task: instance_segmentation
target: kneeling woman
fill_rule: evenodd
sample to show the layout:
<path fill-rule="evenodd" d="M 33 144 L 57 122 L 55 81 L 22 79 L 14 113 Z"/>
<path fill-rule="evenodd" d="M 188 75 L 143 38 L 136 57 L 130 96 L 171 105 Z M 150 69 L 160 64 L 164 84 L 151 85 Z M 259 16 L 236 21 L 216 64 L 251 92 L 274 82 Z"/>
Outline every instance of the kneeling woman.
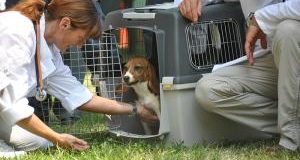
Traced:
<path fill-rule="evenodd" d="M 55 145 L 66 148 L 71 148 L 79 150 L 84 150 L 89 147 L 87 143 L 82 140 L 67 134 L 59 134 L 52 130 L 34 115 L 32 107 L 28 105 L 28 101 L 26 97 L 31 96 L 32 91 L 36 91 L 36 87 L 38 84 L 42 87 L 43 83 L 38 83 L 36 71 L 36 66 L 39 71 L 39 65 L 42 72 L 40 79 L 47 81 L 47 92 L 60 100 L 65 108 L 69 111 L 76 109 L 86 111 L 110 114 L 130 114 L 134 110 L 131 105 L 92 95 L 89 90 L 73 77 L 68 67 L 64 65 L 60 53 L 72 45 L 79 46 L 83 44 L 87 38 L 97 38 L 101 35 L 100 24 L 97 12 L 92 0 L 52 0 L 46 7 L 43 0 L 21 0 L 19 3 L 8 11 L 0 13 L 0 53 L 1 51 L 0 63 L 0 138 L 18 150 L 24 150 L 26 151 L 48 146 L 50 141 Z M 151 120 L 157 118 L 144 110 L 140 115 L 146 119 Z M 36 50 L 36 38 L 40 33 L 40 54 Z M 35 58 L 36 52 L 40 60 L 36 65 Z"/>

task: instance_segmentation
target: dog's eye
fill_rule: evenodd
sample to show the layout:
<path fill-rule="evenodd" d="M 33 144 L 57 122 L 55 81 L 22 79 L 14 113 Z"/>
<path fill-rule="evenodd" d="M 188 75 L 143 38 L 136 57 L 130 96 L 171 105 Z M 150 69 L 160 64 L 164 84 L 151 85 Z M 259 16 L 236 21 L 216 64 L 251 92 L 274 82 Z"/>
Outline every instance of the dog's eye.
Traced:
<path fill-rule="evenodd" d="M 135 66 L 134 69 L 136 72 L 141 72 L 143 69 L 143 67 L 141 66 Z"/>

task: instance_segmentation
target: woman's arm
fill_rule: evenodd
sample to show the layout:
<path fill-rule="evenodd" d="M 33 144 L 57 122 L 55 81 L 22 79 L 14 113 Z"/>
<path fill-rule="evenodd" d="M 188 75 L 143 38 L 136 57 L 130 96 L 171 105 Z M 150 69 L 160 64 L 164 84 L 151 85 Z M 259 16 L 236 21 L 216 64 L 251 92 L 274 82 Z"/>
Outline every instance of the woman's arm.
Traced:
<path fill-rule="evenodd" d="M 93 96 L 91 100 L 87 102 L 80 107 L 80 110 L 92 112 L 102 113 L 111 114 L 128 114 L 132 113 L 133 109 L 133 106 L 129 104 L 121 102 L 119 102 L 105 98 L 97 96 Z"/>
<path fill-rule="evenodd" d="M 104 98 L 97 96 L 93 96 L 91 100 L 81 106 L 79 109 L 85 111 L 101 113 L 110 114 L 131 114 L 133 111 L 133 106 L 132 105 L 127 103 L 119 102 L 105 98 Z M 154 122 L 158 121 L 158 117 L 157 116 L 153 114 L 153 112 L 147 109 L 143 106 L 139 106 L 138 108 L 137 106 L 137 113 L 140 118 L 144 121 L 149 122 Z"/>
<path fill-rule="evenodd" d="M 78 150 L 84 150 L 89 148 L 88 144 L 84 141 L 70 135 L 66 134 L 60 134 L 56 132 L 51 129 L 38 118 L 33 114 L 33 108 L 27 105 L 28 101 L 24 97 L 19 99 L 15 99 L 16 95 L 16 91 L 17 92 L 21 90 L 14 89 L 13 85 L 10 82 L 8 78 L 6 84 L 0 88 L 0 115 L 2 118 L 1 120 L 5 121 L 7 124 L 12 126 L 16 124 L 32 133 L 49 140 L 50 141 L 59 146 L 65 148 L 72 148 Z M 2 76 L 2 78 L 7 76 Z"/>
<path fill-rule="evenodd" d="M 37 116 L 33 114 L 33 115 L 20 121 L 16 124 L 30 132 L 46 139 L 50 141 L 54 144 L 59 146 L 63 148 L 70 148 L 82 151 L 88 148 L 89 148 L 89 146 L 86 142 L 71 135 L 65 134 L 60 134 L 54 131 L 42 122 Z"/>

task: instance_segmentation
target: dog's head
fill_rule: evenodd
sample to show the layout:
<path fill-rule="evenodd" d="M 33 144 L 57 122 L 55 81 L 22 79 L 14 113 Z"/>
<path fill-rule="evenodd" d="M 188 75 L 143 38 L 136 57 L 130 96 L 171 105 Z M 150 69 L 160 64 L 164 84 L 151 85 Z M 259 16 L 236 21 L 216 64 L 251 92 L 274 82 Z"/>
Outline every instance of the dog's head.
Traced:
<path fill-rule="evenodd" d="M 125 72 L 123 79 L 125 83 L 126 84 L 130 86 L 134 85 L 138 83 L 144 82 L 148 82 L 148 86 L 152 91 L 157 92 L 158 84 L 156 77 L 156 75 L 155 70 L 153 66 L 146 58 L 142 57 L 133 57 L 128 61 L 124 67 L 124 74 Z"/>

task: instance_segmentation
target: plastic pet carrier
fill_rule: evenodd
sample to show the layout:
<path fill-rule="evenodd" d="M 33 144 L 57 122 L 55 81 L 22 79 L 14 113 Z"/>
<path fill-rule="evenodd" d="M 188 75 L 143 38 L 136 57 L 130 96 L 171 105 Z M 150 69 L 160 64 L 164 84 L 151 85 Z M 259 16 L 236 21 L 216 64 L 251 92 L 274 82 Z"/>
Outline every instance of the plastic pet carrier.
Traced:
<path fill-rule="evenodd" d="M 194 92 L 196 82 L 201 78 L 203 74 L 211 72 L 214 65 L 228 62 L 243 56 L 243 49 L 245 29 L 245 23 L 243 14 L 239 3 L 232 2 L 211 5 L 203 7 L 202 13 L 201 17 L 197 23 L 191 23 L 181 16 L 177 8 L 168 8 L 168 4 L 139 8 L 115 11 L 108 14 L 105 21 L 105 32 L 115 35 L 122 64 L 125 64 L 129 57 L 137 55 L 141 55 L 147 58 L 156 68 L 160 84 L 160 94 L 161 116 L 160 124 L 157 124 L 157 134 L 151 135 L 144 135 L 143 128 L 141 127 L 139 118 L 126 116 L 112 116 L 115 121 L 109 122 L 110 132 L 119 136 L 137 138 L 165 137 L 168 143 L 182 142 L 186 145 L 191 145 L 195 143 L 214 142 L 225 140 L 234 140 L 249 139 L 268 138 L 271 136 L 234 122 L 214 114 L 206 112 L 195 100 Z M 134 101 L 130 92 L 124 94 L 123 101 Z"/>

